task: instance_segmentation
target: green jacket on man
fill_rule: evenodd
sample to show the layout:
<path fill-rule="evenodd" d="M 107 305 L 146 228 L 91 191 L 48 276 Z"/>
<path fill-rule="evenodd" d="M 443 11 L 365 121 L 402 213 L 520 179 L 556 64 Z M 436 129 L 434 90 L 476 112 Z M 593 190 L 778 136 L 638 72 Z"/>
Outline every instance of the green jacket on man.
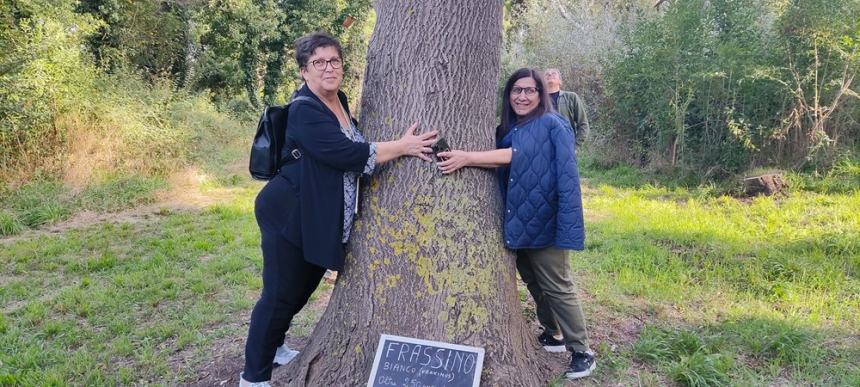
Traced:
<path fill-rule="evenodd" d="M 586 106 L 583 100 L 574 92 L 561 90 L 559 94 L 558 103 L 558 110 L 559 114 L 569 121 L 574 131 L 575 138 L 578 145 L 582 144 L 589 134 L 589 126 Z"/>

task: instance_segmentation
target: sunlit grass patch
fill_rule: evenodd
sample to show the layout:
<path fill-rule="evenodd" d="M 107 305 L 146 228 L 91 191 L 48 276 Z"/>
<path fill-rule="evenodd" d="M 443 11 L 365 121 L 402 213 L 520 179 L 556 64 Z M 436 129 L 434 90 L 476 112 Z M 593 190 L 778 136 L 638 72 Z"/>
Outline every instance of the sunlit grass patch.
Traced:
<path fill-rule="evenodd" d="M 241 335 L 243 330 L 236 316 L 252 307 L 254 294 L 260 287 L 259 235 L 250 208 L 255 191 L 246 189 L 238 200 L 196 213 L 171 214 L 140 224 L 103 224 L 54 236 L 46 236 L 5 244 L 0 252 L 0 264 L 7 279 L 0 287 L 0 308 L 4 310 L 0 333 L 0 346 L 13 350 L 0 352 L 0 379 L 6 384 L 41 385 L 72 381 L 86 385 L 168 383 L 180 383 L 193 369 L 193 365 L 183 363 L 178 370 L 173 357 L 179 351 L 198 352 L 198 348 L 227 332 L 217 329 L 219 324 L 231 327 L 229 335 Z"/>
<path fill-rule="evenodd" d="M 659 367 L 656 374 L 683 385 L 765 384 L 770 383 L 819 383 L 846 385 L 860 378 L 860 368 L 851 362 L 860 355 L 860 343 L 855 339 L 860 333 L 860 277 L 860 192 L 837 194 L 794 192 L 782 197 L 761 197 L 745 200 L 722 196 L 700 196 L 688 191 L 644 185 L 634 189 L 600 185 L 587 191 L 584 206 L 587 211 L 587 250 L 573 254 L 571 261 L 586 289 L 603 308 L 608 307 L 617 314 L 645 316 L 650 324 L 630 350 L 636 360 Z"/>
<path fill-rule="evenodd" d="M 166 181 L 160 177 L 120 176 L 109 176 L 99 182 L 92 184 L 82 191 L 77 193 L 57 181 L 35 181 L 5 193 L 0 200 L 0 236 L 17 234 L 29 228 L 36 228 L 66 219 L 76 212 L 83 210 L 89 210 L 99 212 L 112 212 L 152 202 L 159 190 L 166 188 Z"/>
<path fill-rule="evenodd" d="M 783 198 L 757 198 L 748 203 L 725 197 L 680 202 L 646 198 L 660 188 L 624 190 L 603 186 L 586 198 L 586 207 L 601 214 L 600 220 L 587 225 L 589 233 L 589 250 L 584 255 L 596 259 L 574 259 L 574 264 L 593 273 L 611 277 L 619 289 L 635 295 L 659 296 L 665 300 L 678 301 L 679 297 L 695 296 L 699 290 L 721 290 L 730 297 L 767 299 L 780 309 L 799 312 L 803 307 L 812 321 L 828 320 L 835 324 L 858 323 L 860 319 L 854 312 L 860 301 L 848 295 L 860 293 L 860 280 L 857 276 L 860 249 L 860 194 L 832 195 L 825 199 L 816 194 L 798 194 Z"/>

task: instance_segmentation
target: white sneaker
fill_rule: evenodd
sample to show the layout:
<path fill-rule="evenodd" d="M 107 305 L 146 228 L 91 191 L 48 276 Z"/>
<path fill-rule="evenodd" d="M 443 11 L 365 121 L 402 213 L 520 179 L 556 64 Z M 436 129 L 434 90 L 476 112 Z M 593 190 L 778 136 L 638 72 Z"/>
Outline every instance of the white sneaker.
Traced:
<path fill-rule="evenodd" d="M 240 378 L 239 387 L 271 387 L 269 381 L 260 382 L 256 382 L 254 383 L 246 381 L 243 377 L 241 373 L 240 374 Z"/>
<path fill-rule="evenodd" d="M 286 345 L 288 344 L 284 344 L 277 348 L 273 363 L 281 366 L 287 364 L 299 354 L 299 351 L 292 350 Z"/>

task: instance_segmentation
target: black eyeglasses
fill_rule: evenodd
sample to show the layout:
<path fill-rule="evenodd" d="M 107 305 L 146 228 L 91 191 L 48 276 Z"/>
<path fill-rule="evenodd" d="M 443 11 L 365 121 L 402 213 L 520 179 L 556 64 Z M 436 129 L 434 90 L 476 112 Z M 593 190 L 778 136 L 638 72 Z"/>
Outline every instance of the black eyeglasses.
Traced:
<path fill-rule="evenodd" d="M 520 93 L 524 93 L 525 95 L 530 97 L 536 95 L 538 91 L 539 90 L 535 87 L 516 87 L 516 86 L 511 89 L 511 96 L 516 96 L 520 94 Z"/>
<path fill-rule="evenodd" d="M 342 66 L 342 60 L 339 58 L 334 58 L 329 60 L 318 59 L 310 62 L 316 70 L 320 71 L 324 71 L 329 64 L 331 65 L 332 69 L 340 69 Z"/>

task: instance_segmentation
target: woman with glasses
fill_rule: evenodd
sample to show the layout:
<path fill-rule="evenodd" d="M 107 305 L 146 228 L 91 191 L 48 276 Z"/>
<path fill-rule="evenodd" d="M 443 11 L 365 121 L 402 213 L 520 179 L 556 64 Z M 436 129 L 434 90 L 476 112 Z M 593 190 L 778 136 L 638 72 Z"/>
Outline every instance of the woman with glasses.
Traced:
<path fill-rule="evenodd" d="M 566 120 L 554 112 L 541 76 L 534 69 L 522 68 L 513 73 L 506 82 L 503 95 L 502 121 L 496 132 L 496 150 L 479 152 L 454 150 L 437 154 L 442 160 L 438 166 L 445 175 L 464 167 L 496 168 L 504 205 L 503 239 L 506 247 L 516 252 L 518 270 L 536 303 L 538 318 L 544 330 L 537 340 L 546 350 L 554 352 L 572 351 L 570 363 L 565 375 L 569 380 L 588 376 L 597 365 L 588 346 L 585 319 L 578 299 L 569 264 L 569 250 L 584 250 L 584 232 L 579 179 L 575 155 L 573 132 Z"/>
<path fill-rule="evenodd" d="M 357 212 L 359 176 L 371 174 L 377 165 L 405 156 L 419 157 L 427 162 L 436 131 L 415 135 L 417 123 L 409 127 L 401 138 L 386 142 L 367 142 L 356 126 L 357 122 L 352 118 L 345 94 L 339 90 L 343 78 L 342 55 L 340 43 L 330 36 L 322 33 L 314 33 L 298 39 L 295 44 L 295 57 L 305 84 L 295 95 L 289 109 L 286 150 L 289 160 L 258 194 L 255 205 L 255 215 L 260 228 L 263 257 L 263 287 L 261 295 L 252 312 L 245 352 L 244 372 L 240 376 L 240 386 L 269 386 L 274 362 L 284 364 L 296 354 L 281 343 L 294 315 L 302 309 L 328 269 L 340 271 L 344 264 L 344 248 L 349 239 L 352 223 Z"/>

